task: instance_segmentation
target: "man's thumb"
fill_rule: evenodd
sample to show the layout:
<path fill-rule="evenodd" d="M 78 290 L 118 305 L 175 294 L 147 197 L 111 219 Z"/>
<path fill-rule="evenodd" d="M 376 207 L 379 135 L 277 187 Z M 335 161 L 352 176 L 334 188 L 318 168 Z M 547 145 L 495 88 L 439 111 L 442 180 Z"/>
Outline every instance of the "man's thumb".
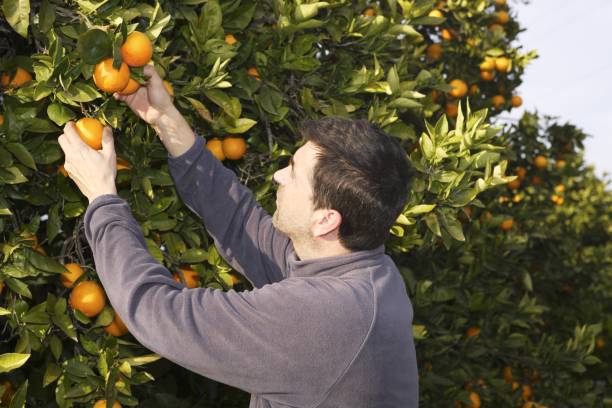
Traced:
<path fill-rule="evenodd" d="M 102 150 L 103 154 L 107 155 L 107 156 L 113 153 L 114 153 L 114 141 L 111 127 L 110 126 L 106 126 L 103 130 L 102 141 Z"/>

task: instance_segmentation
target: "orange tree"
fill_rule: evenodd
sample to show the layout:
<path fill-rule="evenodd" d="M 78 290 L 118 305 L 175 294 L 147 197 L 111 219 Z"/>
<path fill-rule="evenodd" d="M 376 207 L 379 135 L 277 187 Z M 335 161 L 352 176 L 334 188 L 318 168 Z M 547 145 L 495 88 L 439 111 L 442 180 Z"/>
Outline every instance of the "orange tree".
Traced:
<path fill-rule="evenodd" d="M 103 398 L 110 404 L 160 406 L 245 406 L 249 396 L 183 370 L 144 349 L 126 332 L 98 287 L 92 257 L 84 238 L 82 220 L 87 201 L 65 175 L 57 137 L 66 121 L 92 117 L 113 127 L 118 158 L 117 190 L 130 204 L 153 256 L 188 286 L 244 290 L 251 288 L 220 257 L 202 225 L 182 204 L 167 170 L 166 153 L 155 134 L 109 92 L 131 93 L 143 83 L 142 66 L 150 59 L 163 78 L 177 105 L 197 132 L 209 140 L 209 148 L 249 186 L 265 209 L 274 210 L 273 174 L 300 143 L 295 128 L 300 119 L 334 115 L 365 118 L 399 139 L 418 172 L 411 195 L 388 240 L 387 250 L 400 266 L 416 309 L 414 332 L 421 374 L 422 402 L 426 406 L 535 401 L 555 402 L 586 395 L 599 401 L 607 382 L 592 374 L 579 381 L 576 372 L 607 368 L 593 351 L 604 325 L 594 321 L 595 309 L 588 316 L 566 309 L 566 319 L 555 313 L 554 298 L 535 297 L 537 277 L 516 272 L 516 265 L 526 269 L 523 257 L 506 256 L 529 240 L 518 232 L 533 224 L 548 232 L 536 210 L 515 214 L 498 202 L 515 176 L 505 174 L 509 163 L 530 162 L 513 137 L 488 123 L 487 116 L 519 105 L 515 90 L 533 53 L 522 54 L 513 44 L 519 29 L 504 1 L 473 1 L 303 2 L 235 0 L 143 3 L 138 1 L 70 2 L 4 0 L 0 22 L 0 68 L 3 88 L 0 129 L 0 307 L 2 338 L 0 345 L 1 404 L 12 406 L 92 406 Z M 606 248 L 596 243 L 590 267 L 579 255 L 564 270 L 568 279 L 577 264 L 587 272 L 610 257 L 598 255 Z M 587 282 L 578 291 L 607 298 L 605 281 Z M 552 282 L 554 252 L 540 258 L 534 248 L 532 255 Z M 593 203 L 582 216 L 581 233 L 587 234 L 589 218 L 599 217 L 601 208 Z M 574 201 L 586 205 L 586 190 L 600 185 L 591 174 Z M 94 293 L 94 305 L 85 305 L 73 291 L 78 287 Z M 537 377 L 547 386 L 529 388 L 523 375 Z M 551 321 L 549 331 L 536 343 L 542 321 Z M 560 214 L 548 213 L 545 219 L 553 223 Z M 550 153 L 544 144 L 530 152 Z M 576 134 L 568 134 L 568 142 L 579 143 Z M 85 273 L 76 273 L 70 264 L 78 264 Z M 576 174 L 588 175 L 574 162 Z M 607 194 L 598 186 L 602 201 Z"/>

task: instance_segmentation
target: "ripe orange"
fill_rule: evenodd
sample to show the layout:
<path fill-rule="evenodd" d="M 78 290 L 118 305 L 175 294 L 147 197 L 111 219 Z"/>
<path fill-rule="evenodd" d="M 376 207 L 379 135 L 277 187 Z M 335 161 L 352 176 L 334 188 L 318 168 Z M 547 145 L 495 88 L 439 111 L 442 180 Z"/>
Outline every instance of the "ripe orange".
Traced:
<path fill-rule="evenodd" d="M 61 273 L 60 278 L 61 282 L 64 287 L 71 288 L 76 280 L 81 277 L 84 273 L 84 271 L 79 264 L 73 263 L 68 263 L 63 266 L 69 271 Z"/>
<path fill-rule="evenodd" d="M 514 224 L 513 221 L 513 219 L 506 219 L 500 224 L 500 228 L 504 231 L 508 231 L 512 229 Z"/>
<path fill-rule="evenodd" d="M 563 184 L 559 184 L 554 187 L 555 192 L 559 193 L 563 193 L 565 190 L 565 186 Z"/>
<path fill-rule="evenodd" d="M 256 67 L 250 67 L 249 69 L 248 67 L 247 74 L 250 76 L 258 80 L 262 79 L 261 78 L 259 73 Z"/>
<path fill-rule="evenodd" d="M 514 180 L 507 183 L 507 187 L 512 190 L 517 190 L 520 186 L 520 181 L 518 178 Z"/>
<path fill-rule="evenodd" d="M 527 174 L 527 169 L 523 167 L 519 167 L 516 169 L 516 173 L 517 175 L 519 180 L 524 180 Z"/>
<path fill-rule="evenodd" d="M 541 185 L 543 182 L 542 178 L 538 176 L 534 176 L 532 179 L 532 185 L 537 186 Z"/>
<path fill-rule="evenodd" d="M 140 84 L 135 80 L 130 77 L 127 85 L 120 92 L 120 94 L 125 95 L 129 95 L 134 93 L 140 88 Z"/>
<path fill-rule="evenodd" d="M 517 381 L 513 381 L 511 385 L 512 391 L 513 391 L 517 390 L 520 386 L 520 385 Z"/>
<path fill-rule="evenodd" d="M 480 71 L 480 77 L 483 81 L 487 81 L 488 82 L 493 80 L 495 75 L 493 71 Z"/>
<path fill-rule="evenodd" d="M 77 121 L 75 125 L 78 133 L 81 139 L 87 144 L 94 149 L 99 150 L 102 148 L 102 141 L 103 127 L 102 123 L 98 120 L 94 118 L 82 118 Z"/>
<path fill-rule="evenodd" d="M 117 158 L 117 162 L 116 167 L 117 170 L 130 169 L 131 167 L 129 163 L 129 162 L 124 159 L 120 158 Z"/>
<path fill-rule="evenodd" d="M 229 46 L 234 45 L 237 41 L 237 40 L 234 35 L 230 34 L 226 34 L 225 37 L 225 41 Z"/>
<path fill-rule="evenodd" d="M 474 95 L 479 92 L 479 88 L 478 87 L 476 84 L 472 84 L 470 87 L 469 92 L 469 96 Z"/>
<path fill-rule="evenodd" d="M 119 315 L 115 312 L 114 318 L 110 325 L 106 326 L 104 330 L 109 334 L 115 337 L 119 337 L 123 336 L 129 332 L 129 331 L 122 320 Z"/>
<path fill-rule="evenodd" d="M 199 275 L 196 271 L 189 267 L 180 268 L 184 281 L 185 285 L 189 288 L 194 288 L 199 286 Z M 174 273 L 173 276 L 174 280 L 180 283 L 181 279 L 178 273 Z"/>
<path fill-rule="evenodd" d="M 558 205 L 562 205 L 564 201 L 564 199 L 563 197 L 556 194 L 552 194 L 554 195 L 551 195 L 551 201 Z"/>
<path fill-rule="evenodd" d="M 466 408 L 480 408 L 481 406 L 481 402 L 480 398 L 478 394 L 474 392 L 470 392 L 469 399 L 470 397 L 471 404 L 469 405 L 465 405 Z"/>
<path fill-rule="evenodd" d="M 428 14 L 429 17 L 433 17 L 442 18 L 444 17 L 443 13 L 441 11 L 437 9 L 432 9 Z"/>
<path fill-rule="evenodd" d="M 494 95 L 491 99 L 491 101 L 493 105 L 496 109 L 500 109 L 505 103 L 506 102 L 504 96 L 502 95 Z"/>
<path fill-rule="evenodd" d="M 510 102 L 513 108 L 514 107 L 519 107 L 522 105 L 523 101 L 521 97 L 517 95 L 513 95 L 511 98 Z"/>
<path fill-rule="evenodd" d="M 376 16 L 376 11 L 374 8 L 370 7 L 369 7 L 365 9 L 362 14 L 367 17 L 372 17 Z"/>
<path fill-rule="evenodd" d="M 508 58 L 504 57 L 499 57 L 495 59 L 495 69 L 499 72 L 507 72 L 509 68 L 510 64 L 510 60 Z"/>
<path fill-rule="evenodd" d="M 247 148 L 246 142 L 243 138 L 239 137 L 226 137 L 222 143 L 222 147 L 224 155 L 227 159 L 234 160 L 238 160 L 242 158 L 246 152 Z"/>
<path fill-rule="evenodd" d="M 454 79 L 448 84 L 453 88 L 449 93 L 450 95 L 456 98 L 461 98 L 467 94 L 468 88 L 466 83 L 462 80 L 458 79 Z"/>
<path fill-rule="evenodd" d="M 504 11 L 500 11 L 495 13 L 496 17 L 496 22 L 500 24 L 505 24 L 509 22 L 510 18 L 508 12 Z"/>
<path fill-rule="evenodd" d="M 504 379 L 506 383 L 512 383 L 513 379 L 512 368 L 510 365 L 508 365 L 503 368 L 502 373 Z"/>
<path fill-rule="evenodd" d="M 451 31 L 448 29 L 442 29 L 441 32 L 441 38 L 446 41 L 450 41 L 453 39 L 453 35 Z"/>
<path fill-rule="evenodd" d="M 498 6 L 502 6 L 506 4 L 506 0 L 495 0 L 495 4 Z"/>
<path fill-rule="evenodd" d="M 442 46 L 439 44 L 432 44 L 427 47 L 426 52 L 427 57 L 431 60 L 435 61 L 439 60 L 442 56 L 443 52 Z"/>
<path fill-rule="evenodd" d="M 555 164 L 556 169 L 558 169 L 559 170 L 564 168 L 566 164 L 566 161 L 561 159 L 562 160 L 557 160 Z"/>
<path fill-rule="evenodd" d="M 113 66 L 113 58 L 107 58 L 96 65 L 94 70 L 93 79 L 97 87 L 102 91 L 112 93 L 122 91 L 127 85 L 130 78 L 130 73 L 128 65 L 123 61 L 118 71 Z"/>
<path fill-rule="evenodd" d="M 4 284 L 5 285 L 3 281 L 0 281 L 0 294 L 1 294 L 4 288 Z"/>
<path fill-rule="evenodd" d="M 59 166 L 57 172 L 61 174 L 65 177 L 68 177 L 68 174 L 65 169 L 63 164 Z"/>
<path fill-rule="evenodd" d="M 479 335 L 481 331 L 480 327 L 474 326 L 473 327 L 469 327 L 466 332 L 466 336 L 471 338 L 472 337 L 480 336 Z"/>
<path fill-rule="evenodd" d="M 524 400 L 530 400 L 533 394 L 533 393 L 532 389 L 530 385 L 525 384 L 523 385 L 522 386 L 522 395 L 521 395 Z"/>
<path fill-rule="evenodd" d="M 541 170 L 546 168 L 548 164 L 548 162 L 547 158 L 541 155 L 538 155 L 534 160 L 534 166 L 537 168 Z"/>
<path fill-rule="evenodd" d="M 458 110 L 459 108 L 457 103 L 450 103 L 450 102 L 446 104 L 445 112 L 447 116 L 453 118 L 457 116 L 458 114 Z"/>
<path fill-rule="evenodd" d="M 595 344 L 597 349 L 603 349 L 605 347 L 606 343 L 604 339 L 604 338 L 599 337 L 601 338 L 597 338 Z"/>
<path fill-rule="evenodd" d="M 491 57 L 485 57 L 485 59 L 479 66 L 481 71 L 491 71 L 495 69 L 495 59 Z"/>
<path fill-rule="evenodd" d="M 168 93 L 173 97 L 174 96 L 174 92 L 172 84 L 168 81 L 167 80 L 163 80 L 163 84 Z"/>
<path fill-rule="evenodd" d="M 436 90 L 432 90 L 431 94 L 431 98 L 434 103 L 437 103 L 438 99 L 439 99 L 440 93 Z"/>
<path fill-rule="evenodd" d="M 94 408 L 107 408 L 106 400 L 100 400 L 96 401 L 93 407 Z M 112 407 L 113 408 L 122 408 L 121 404 L 119 402 L 115 401 L 115 402 Z"/>
<path fill-rule="evenodd" d="M 206 146 L 219 161 L 221 161 L 225 160 L 225 156 L 223 150 L 223 146 L 222 141 L 217 138 L 213 138 L 207 142 Z"/>
<path fill-rule="evenodd" d="M 488 28 L 491 32 L 495 32 L 499 27 L 503 32 L 503 28 L 500 24 L 496 23 L 493 23 L 488 26 Z"/>
<path fill-rule="evenodd" d="M 93 317 L 99 314 L 104 308 L 106 304 L 106 299 L 104 291 L 101 285 L 93 281 L 83 281 L 78 284 L 72 290 L 70 295 L 69 302 L 72 308 L 78 310 L 89 317 Z"/>
<path fill-rule="evenodd" d="M 13 76 L 9 79 L 9 73 L 3 73 L 1 80 L 2 86 L 6 88 L 17 88 L 25 84 L 33 79 L 32 75 L 24 69 L 19 66 Z"/>
<path fill-rule="evenodd" d="M 4 120 L 4 115 L 0 114 L 0 125 L 1 127 L 4 123 L 5 119 Z"/>
<path fill-rule="evenodd" d="M 136 31 L 130 33 L 121 48 L 120 51 L 123 62 L 132 67 L 138 67 L 146 65 L 151 59 L 153 55 L 153 48 L 150 38 L 144 33 Z"/>

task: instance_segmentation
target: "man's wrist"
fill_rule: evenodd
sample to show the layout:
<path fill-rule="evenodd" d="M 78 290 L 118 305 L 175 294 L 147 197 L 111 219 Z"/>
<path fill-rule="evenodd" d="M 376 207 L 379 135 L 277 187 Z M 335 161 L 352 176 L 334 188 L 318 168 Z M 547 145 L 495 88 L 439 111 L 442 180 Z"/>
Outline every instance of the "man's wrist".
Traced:
<path fill-rule="evenodd" d="M 193 144 L 195 140 L 195 135 L 190 126 L 180 112 L 173 106 L 170 110 L 162 114 L 156 124 L 153 128 L 156 132 L 169 153 L 173 157 L 177 157 L 188 150 Z"/>
<path fill-rule="evenodd" d="M 90 204 L 97 198 L 104 195 L 117 195 L 117 191 L 116 186 L 115 188 L 111 188 L 100 191 L 90 195 L 88 198 Z"/>

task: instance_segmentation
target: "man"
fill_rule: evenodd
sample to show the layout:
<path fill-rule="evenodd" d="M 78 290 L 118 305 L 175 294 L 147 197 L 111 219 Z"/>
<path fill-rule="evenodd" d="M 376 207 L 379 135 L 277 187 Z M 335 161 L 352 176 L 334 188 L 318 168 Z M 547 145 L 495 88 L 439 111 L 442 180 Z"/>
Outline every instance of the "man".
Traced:
<path fill-rule="evenodd" d="M 85 216 L 85 229 L 99 277 L 112 304 L 135 338 L 154 352 L 202 375 L 252 393 L 250 407 L 417 407 L 418 387 L 415 351 L 411 332 L 412 308 L 402 279 L 391 259 L 384 254 L 384 242 L 406 199 L 410 169 L 404 153 L 395 140 L 363 121 L 328 119 L 306 122 L 301 131 L 306 143 L 296 151 L 289 165 L 273 175 L 278 186 L 277 209 L 272 218 L 255 201 L 251 192 L 205 148 L 204 139 L 196 137 L 165 91 L 161 79 L 152 67 L 146 66 L 148 84 L 129 96 L 114 95 L 154 128 L 168 152 L 169 169 L 184 203 L 201 218 L 223 258 L 253 284 L 253 291 L 229 292 L 207 288 L 188 289 L 173 280 L 170 272 L 149 255 L 143 235 L 126 202 L 116 195 L 114 142 L 109 128 L 105 128 L 102 151 L 91 149 L 81 141 L 70 122 L 58 140 L 66 155 L 65 169 L 90 201 Z"/>

